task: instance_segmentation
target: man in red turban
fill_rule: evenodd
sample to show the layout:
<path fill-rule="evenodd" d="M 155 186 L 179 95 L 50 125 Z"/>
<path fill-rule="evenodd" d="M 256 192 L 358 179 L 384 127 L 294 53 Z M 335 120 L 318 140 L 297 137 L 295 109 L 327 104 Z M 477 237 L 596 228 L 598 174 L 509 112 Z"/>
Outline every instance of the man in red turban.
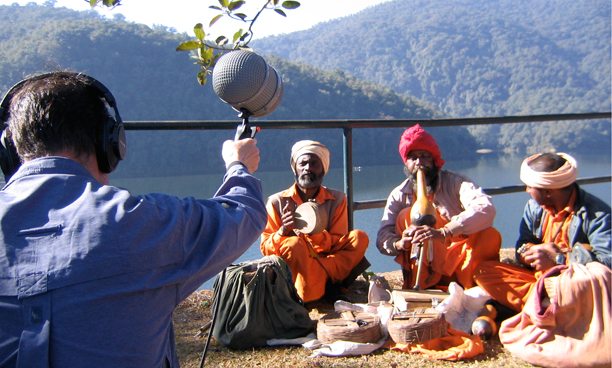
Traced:
<path fill-rule="evenodd" d="M 441 169 L 445 162 L 442 158 L 440 150 L 434 138 L 417 124 L 404 132 L 400 139 L 399 152 L 405 165 L 404 170 L 408 178 L 391 192 L 388 198 L 377 237 L 376 245 L 382 254 L 393 256 L 402 267 L 404 278 L 403 289 L 409 289 L 417 285 L 422 289 L 438 286 L 443 287 L 454 281 L 466 289 L 475 286 L 473 276 L 476 265 L 485 260 L 499 260 L 499 251 L 501 244 L 501 236 L 497 230 L 492 227 L 496 213 L 491 197 L 485 194 L 481 188 L 464 175 Z M 417 198 L 417 173 L 420 168 L 424 174 L 426 185 L 425 191 L 427 198 L 435 210 L 435 226 L 411 224 L 411 209 Z M 424 248 L 424 259 L 420 278 L 417 282 L 417 250 L 419 244 L 431 244 Z"/>

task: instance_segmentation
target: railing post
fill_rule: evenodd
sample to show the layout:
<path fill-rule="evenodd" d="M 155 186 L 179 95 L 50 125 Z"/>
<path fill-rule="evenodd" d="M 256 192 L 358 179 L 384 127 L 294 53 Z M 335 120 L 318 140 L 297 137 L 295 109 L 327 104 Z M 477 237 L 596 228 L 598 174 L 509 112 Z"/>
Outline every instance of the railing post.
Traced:
<path fill-rule="evenodd" d="M 344 191 L 347 197 L 347 204 L 348 222 L 349 230 L 353 230 L 354 222 L 353 223 L 354 218 L 353 191 L 353 169 L 352 146 L 352 128 L 345 127 L 343 130 L 343 147 L 344 169 Z"/>

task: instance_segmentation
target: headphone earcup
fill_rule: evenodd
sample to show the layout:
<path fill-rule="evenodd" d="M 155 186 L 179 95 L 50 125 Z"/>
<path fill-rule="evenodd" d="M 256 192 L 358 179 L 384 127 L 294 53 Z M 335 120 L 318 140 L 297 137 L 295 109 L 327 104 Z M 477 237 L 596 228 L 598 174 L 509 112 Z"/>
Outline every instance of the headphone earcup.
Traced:
<path fill-rule="evenodd" d="M 10 178 L 18 169 L 20 165 L 20 160 L 16 148 L 13 143 L 11 139 L 7 136 L 6 129 L 3 129 L 0 138 L 0 166 L 5 177 L 5 182 L 8 182 Z"/>
<path fill-rule="evenodd" d="M 109 173 L 115 170 L 121 160 L 125 159 L 127 147 L 125 131 L 123 123 L 115 120 L 110 116 L 105 125 L 101 143 L 102 145 L 98 150 L 97 158 L 99 170 L 105 173 Z"/>

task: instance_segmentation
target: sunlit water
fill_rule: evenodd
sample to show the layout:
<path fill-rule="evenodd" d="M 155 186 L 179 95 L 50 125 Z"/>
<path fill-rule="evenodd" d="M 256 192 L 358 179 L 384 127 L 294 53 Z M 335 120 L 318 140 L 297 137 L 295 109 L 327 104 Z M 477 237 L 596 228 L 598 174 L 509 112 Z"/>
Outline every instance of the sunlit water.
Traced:
<path fill-rule="evenodd" d="M 443 168 L 465 174 L 484 189 L 522 184 L 519 179 L 519 168 L 524 157 L 519 155 L 506 155 L 501 157 L 484 155 L 480 159 L 470 162 L 448 160 Z M 111 179 L 111 184 L 129 189 L 135 194 L 142 194 L 154 192 L 161 192 L 181 196 L 194 196 L 200 198 L 209 198 L 214 194 L 222 179 L 220 175 L 194 175 L 168 178 Z M 355 201 L 385 199 L 393 188 L 405 179 L 401 165 L 394 166 L 360 167 L 353 172 Z M 492 196 L 497 210 L 497 214 L 494 225 L 502 235 L 502 247 L 513 247 L 518 235 L 518 228 L 525 203 L 530 198 L 526 192 Z M 365 231 L 370 236 L 370 245 L 365 255 L 372 265 L 369 271 L 378 272 L 387 272 L 400 269 L 391 257 L 381 255 L 375 245 L 375 241 L 383 209 L 376 209 L 356 211 L 354 215 L 354 227 Z M 291 171 L 288 166 L 286 171 L 272 172 L 257 172 L 255 176 L 261 179 L 265 197 L 291 186 L 294 179 Z M 610 157 L 575 156 L 579 164 L 579 178 L 611 175 Z M 585 189 L 610 204 L 611 200 L 611 183 L 585 185 Z M 342 169 L 332 169 L 326 177 L 323 185 L 342 190 L 344 183 Z M 257 241 L 236 262 L 258 259 L 262 257 Z M 212 287 L 212 279 L 202 286 L 207 289 Z"/>

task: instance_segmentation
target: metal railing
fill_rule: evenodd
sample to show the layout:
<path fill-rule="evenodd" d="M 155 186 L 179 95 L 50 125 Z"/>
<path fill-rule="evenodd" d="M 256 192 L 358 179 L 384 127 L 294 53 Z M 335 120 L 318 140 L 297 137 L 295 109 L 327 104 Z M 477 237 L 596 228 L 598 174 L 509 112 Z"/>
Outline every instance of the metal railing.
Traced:
<path fill-rule="evenodd" d="M 344 193 L 346 193 L 349 218 L 349 228 L 353 229 L 353 214 L 355 210 L 371 209 L 384 207 L 387 199 L 361 201 L 355 202 L 353 190 L 353 161 L 352 130 L 362 128 L 406 128 L 418 124 L 424 127 L 435 127 L 477 125 L 558 121 L 601 119 L 611 119 L 612 112 L 599 112 L 597 113 L 582 113 L 496 117 L 444 119 L 392 119 L 388 120 L 368 119 L 300 120 L 278 121 L 269 121 L 259 120 L 254 124 L 264 129 L 343 129 L 343 137 Z M 124 122 L 125 130 L 236 130 L 237 121 L 139 121 L 137 122 Z M 525 190 L 525 185 L 513 185 L 515 186 L 500 187 L 484 189 L 487 194 L 492 195 L 520 192 Z M 611 181 L 610 175 L 600 177 L 582 178 L 576 181 L 580 184 L 589 184 L 607 182 Z"/>

